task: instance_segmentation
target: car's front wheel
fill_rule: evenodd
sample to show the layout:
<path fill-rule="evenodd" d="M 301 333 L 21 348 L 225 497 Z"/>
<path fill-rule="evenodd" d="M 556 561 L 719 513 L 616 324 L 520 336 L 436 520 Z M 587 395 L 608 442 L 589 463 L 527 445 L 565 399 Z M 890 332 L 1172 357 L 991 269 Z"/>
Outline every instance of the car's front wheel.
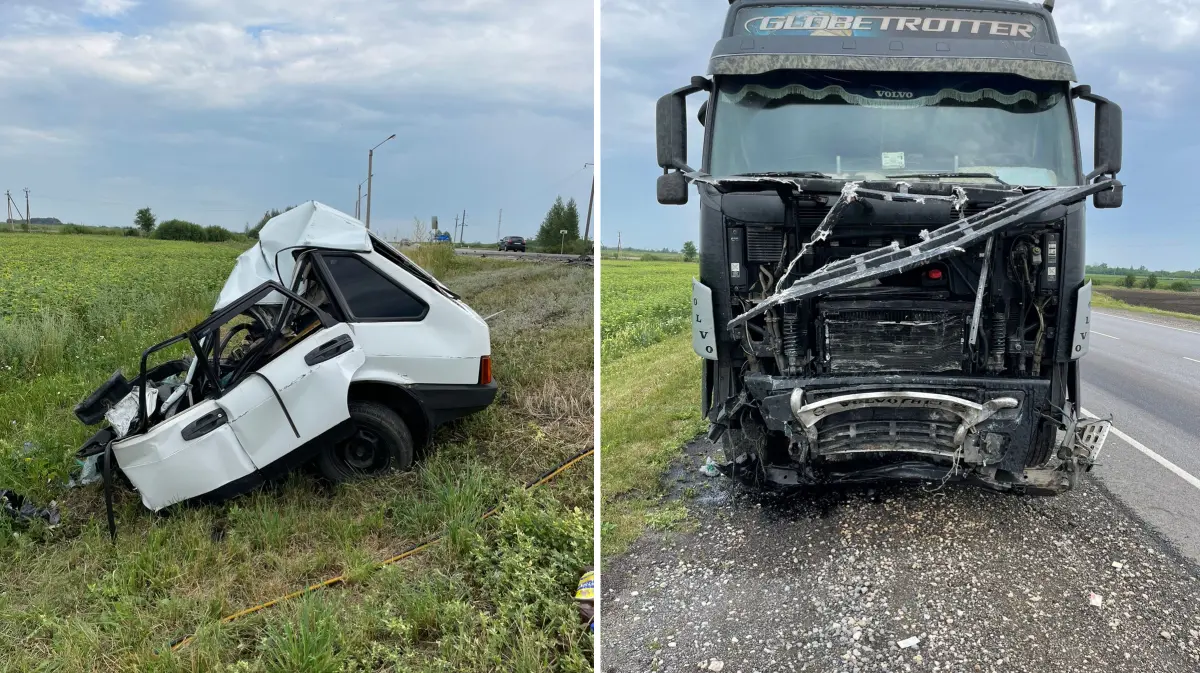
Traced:
<path fill-rule="evenodd" d="M 384 472 L 390 469 L 407 470 L 411 468 L 414 450 L 412 436 L 403 419 L 389 407 L 374 401 L 351 400 L 349 404 L 350 415 L 355 425 L 354 434 L 346 439 L 323 449 L 316 458 L 316 465 L 324 476 L 335 483 L 343 482 Z"/>

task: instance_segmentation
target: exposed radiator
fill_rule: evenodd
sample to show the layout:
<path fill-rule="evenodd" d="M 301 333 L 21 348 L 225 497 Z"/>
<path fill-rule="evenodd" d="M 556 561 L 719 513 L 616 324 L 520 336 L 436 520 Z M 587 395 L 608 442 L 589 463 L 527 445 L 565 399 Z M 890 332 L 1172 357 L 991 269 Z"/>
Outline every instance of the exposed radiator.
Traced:
<path fill-rule="evenodd" d="M 826 302 L 820 306 L 823 358 L 827 371 L 838 374 L 899 373 L 927 373 L 963 371 L 965 339 L 971 304 L 960 302 L 905 302 Z"/>
<path fill-rule="evenodd" d="M 769 229 L 746 227 L 746 256 L 748 262 L 779 262 L 782 256 L 783 248 L 783 231 L 779 229 Z"/>

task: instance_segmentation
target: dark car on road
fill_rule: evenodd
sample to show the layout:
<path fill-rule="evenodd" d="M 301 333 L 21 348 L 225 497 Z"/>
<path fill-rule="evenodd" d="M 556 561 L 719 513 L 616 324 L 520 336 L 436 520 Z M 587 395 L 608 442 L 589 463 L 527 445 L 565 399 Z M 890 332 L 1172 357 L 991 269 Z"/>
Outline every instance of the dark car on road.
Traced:
<path fill-rule="evenodd" d="M 498 245 L 498 250 L 502 252 L 513 250 L 522 252 L 526 252 L 526 243 L 522 236 L 510 236 L 502 239 L 501 240 Z"/>

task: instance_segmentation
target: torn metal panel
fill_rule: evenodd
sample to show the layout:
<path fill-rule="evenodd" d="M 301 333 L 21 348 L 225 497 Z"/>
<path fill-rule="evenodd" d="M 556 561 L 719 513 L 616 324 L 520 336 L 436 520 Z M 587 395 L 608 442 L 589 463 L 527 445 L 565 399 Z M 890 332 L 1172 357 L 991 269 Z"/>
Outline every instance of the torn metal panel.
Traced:
<path fill-rule="evenodd" d="M 1076 203 L 1095 193 L 1113 188 L 1117 181 L 1106 180 L 1096 183 L 1077 187 L 1039 190 L 1024 194 L 983 212 L 938 229 L 925 241 L 902 249 L 895 241 L 889 246 L 833 263 L 798 281 L 790 288 L 775 294 L 729 322 L 728 327 L 734 328 L 784 302 L 796 301 L 906 271 L 965 251 L 969 247 L 1000 231 L 1023 223 L 1049 208 Z M 869 198 L 890 194 L 892 200 L 915 199 L 911 194 L 881 193 L 859 188 L 855 194 Z"/>
<path fill-rule="evenodd" d="M 774 291 L 779 292 L 799 261 L 809 254 L 814 246 L 828 238 L 834 226 L 840 219 L 846 207 L 858 200 L 858 190 L 861 183 L 857 182 L 848 182 L 844 186 L 838 199 L 831 208 L 821 223 L 812 234 L 809 241 L 803 245 L 801 250 L 793 259 L 779 279 Z"/>

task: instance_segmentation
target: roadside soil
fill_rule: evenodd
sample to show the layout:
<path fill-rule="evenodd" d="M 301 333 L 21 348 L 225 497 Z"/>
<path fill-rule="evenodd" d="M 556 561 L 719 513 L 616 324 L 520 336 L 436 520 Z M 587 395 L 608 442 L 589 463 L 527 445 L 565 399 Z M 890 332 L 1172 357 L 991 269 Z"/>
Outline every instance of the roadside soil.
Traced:
<path fill-rule="evenodd" d="M 1107 286 L 1102 287 L 1096 286 L 1095 291 L 1135 306 L 1142 306 L 1169 311 L 1200 315 L 1200 292 L 1178 292 L 1167 290 L 1155 290 L 1135 289 Z"/>
<path fill-rule="evenodd" d="M 790 671 L 1013 671 L 1046 673 L 1112 671 L 1182 672 L 1200 670 L 1200 572 L 1092 478 L 1084 478 L 1076 490 L 1051 499 L 1006 495 L 965 487 L 914 484 L 814 490 L 787 498 L 752 494 L 723 477 L 708 477 L 699 472 L 706 456 L 719 457 L 718 447 L 698 439 L 666 476 L 670 499 L 683 502 L 689 517 L 672 529 L 649 531 L 624 554 L 609 560 L 604 571 L 601 615 L 602 671 L 611 672 L 708 670 L 735 673 Z"/>

